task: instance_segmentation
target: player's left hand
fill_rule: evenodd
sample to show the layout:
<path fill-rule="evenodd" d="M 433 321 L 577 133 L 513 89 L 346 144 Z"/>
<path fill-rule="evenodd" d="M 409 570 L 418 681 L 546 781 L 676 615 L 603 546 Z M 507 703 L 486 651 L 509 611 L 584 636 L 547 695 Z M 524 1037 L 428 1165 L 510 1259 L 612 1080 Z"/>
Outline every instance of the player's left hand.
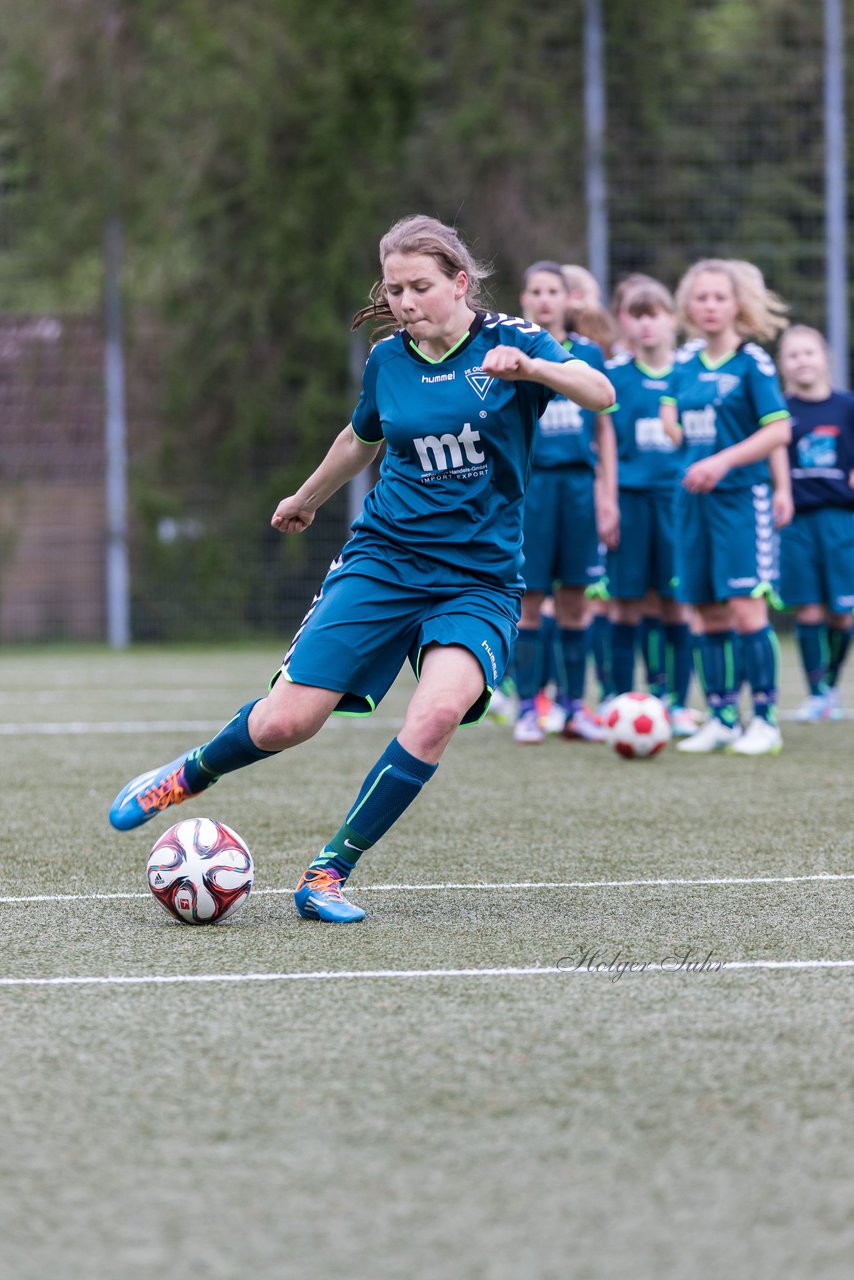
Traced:
<path fill-rule="evenodd" d="M 715 454 L 694 463 L 688 468 L 682 481 L 683 485 L 690 493 L 704 493 L 712 491 L 728 472 L 729 468 L 725 461 L 721 460 L 720 455 Z"/>
<path fill-rule="evenodd" d="M 534 368 L 534 362 L 519 349 L 510 346 L 498 345 L 487 352 L 482 362 L 483 371 L 504 380 L 532 380 Z"/>
<path fill-rule="evenodd" d="M 794 506 L 791 491 L 775 490 L 772 496 L 772 511 L 774 519 L 775 528 L 780 529 L 791 523 L 794 517 Z"/>

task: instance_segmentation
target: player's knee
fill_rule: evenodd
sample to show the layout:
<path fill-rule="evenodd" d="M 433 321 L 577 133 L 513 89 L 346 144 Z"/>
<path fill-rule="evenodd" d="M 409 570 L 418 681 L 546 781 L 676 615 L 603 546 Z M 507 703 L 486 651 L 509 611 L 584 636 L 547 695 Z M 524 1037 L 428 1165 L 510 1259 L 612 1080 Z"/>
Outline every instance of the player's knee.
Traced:
<path fill-rule="evenodd" d="M 282 751 L 303 742 L 318 732 L 322 722 L 316 722 L 316 717 L 310 717 L 300 712 L 299 708 L 271 706 L 267 700 L 263 700 L 253 709 L 250 731 L 254 744 L 262 750 L 271 751 Z"/>
<path fill-rule="evenodd" d="M 429 749 L 444 741 L 459 725 L 467 707 L 461 707 L 459 699 L 452 694 L 437 695 L 430 705 L 419 708 L 409 719 L 409 727 L 425 750 Z"/>

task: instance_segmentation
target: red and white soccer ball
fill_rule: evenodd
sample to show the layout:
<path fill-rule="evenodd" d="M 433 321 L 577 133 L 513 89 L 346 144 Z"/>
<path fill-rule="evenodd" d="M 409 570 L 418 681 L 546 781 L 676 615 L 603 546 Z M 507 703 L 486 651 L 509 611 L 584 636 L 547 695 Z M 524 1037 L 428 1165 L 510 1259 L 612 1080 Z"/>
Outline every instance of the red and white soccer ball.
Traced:
<path fill-rule="evenodd" d="M 161 835 L 152 848 L 148 861 L 147 874 L 149 889 L 167 912 L 182 923 L 205 924 L 221 921 L 232 915 L 246 902 L 253 884 L 254 870 L 252 855 L 241 837 L 224 823 L 205 818 L 190 818 L 177 823 Z"/>
<path fill-rule="evenodd" d="M 629 692 L 617 696 L 606 710 L 604 720 L 607 741 L 620 756 L 630 759 L 650 758 L 658 754 L 670 740 L 672 731 L 668 709 L 661 700 L 650 694 L 639 692 Z"/>

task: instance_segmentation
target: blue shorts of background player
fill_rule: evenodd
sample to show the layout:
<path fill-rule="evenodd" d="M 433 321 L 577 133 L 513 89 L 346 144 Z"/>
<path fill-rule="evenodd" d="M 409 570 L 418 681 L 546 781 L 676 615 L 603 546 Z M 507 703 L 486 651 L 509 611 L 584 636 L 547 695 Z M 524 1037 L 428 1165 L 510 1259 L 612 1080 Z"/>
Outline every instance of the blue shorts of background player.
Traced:
<path fill-rule="evenodd" d="M 533 469 L 527 490 L 524 521 L 524 575 L 527 590 L 551 594 L 554 584 L 587 588 L 600 580 L 605 571 L 600 557 L 594 500 L 594 472 L 589 468 L 580 466 L 549 469 Z"/>
<path fill-rule="evenodd" d="M 675 572 L 673 490 L 632 490 L 620 488 L 619 495 L 621 526 L 627 532 L 617 547 L 608 551 L 607 570 L 610 596 L 617 599 L 642 600 L 649 590 L 654 590 L 663 600 L 673 599 Z"/>
<path fill-rule="evenodd" d="M 692 604 L 771 594 L 778 578 L 778 536 L 775 531 L 770 489 L 765 483 L 745 488 L 713 491 L 705 494 L 691 494 L 682 489 L 677 490 L 676 511 L 680 535 L 676 544 L 675 569 L 678 582 L 677 598 L 684 603 Z"/>

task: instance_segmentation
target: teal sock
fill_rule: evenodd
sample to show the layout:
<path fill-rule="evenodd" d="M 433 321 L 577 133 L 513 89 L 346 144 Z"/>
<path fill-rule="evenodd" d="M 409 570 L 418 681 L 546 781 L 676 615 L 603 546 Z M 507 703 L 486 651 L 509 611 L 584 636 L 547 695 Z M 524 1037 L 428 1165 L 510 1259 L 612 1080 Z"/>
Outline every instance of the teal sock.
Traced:
<path fill-rule="evenodd" d="M 827 675 L 827 682 L 830 687 L 836 687 L 843 666 L 851 644 L 852 634 L 851 628 L 841 628 L 830 625 L 828 629 L 829 657 L 829 663 Z"/>
<path fill-rule="evenodd" d="M 741 636 L 745 676 L 752 690 L 755 715 L 776 724 L 776 709 L 779 663 L 779 644 L 775 634 L 769 625 L 758 630 Z"/>
<path fill-rule="evenodd" d="M 797 639 L 805 678 L 811 695 L 820 696 L 826 691 L 828 670 L 830 658 L 828 628 L 824 622 L 814 623 L 805 623 L 799 622 L 796 626 Z"/>
<path fill-rule="evenodd" d="M 639 636 L 641 652 L 643 656 L 646 670 L 647 688 L 656 697 L 664 697 L 666 692 L 665 655 L 664 629 L 660 618 L 647 615 L 641 617 Z"/>
<path fill-rule="evenodd" d="M 535 698 L 540 688 L 539 682 L 542 668 L 541 648 L 542 640 L 540 628 L 519 628 L 514 651 L 514 669 L 516 686 L 519 697 L 523 700 Z"/>
<path fill-rule="evenodd" d="M 612 668 L 611 639 L 611 620 L 606 614 L 595 614 L 587 630 L 589 652 L 593 658 L 596 676 L 600 689 L 600 699 L 612 696 L 615 692 Z"/>
<path fill-rule="evenodd" d="M 250 712 L 259 698 L 244 705 L 221 731 L 209 742 L 191 753 L 184 765 L 184 775 L 191 793 L 200 791 L 211 785 L 223 775 L 280 753 L 261 750 L 255 745 L 249 733 L 248 722 Z"/>
<path fill-rule="evenodd" d="M 669 623 L 664 625 L 665 651 L 665 666 L 667 674 L 667 687 L 674 706 L 683 707 L 687 704 L 688 693 L 692 668 L 692 638 L 689 625 L 685 623 Z"/>
<path fill-rule="evenodd" d="M 426 763 L 413 756 L 394 737 L 365 779 L 354 805 L 341 827 L 310 866 L 326 866 L 331 862 L 345 879 L 363 854 L 383 836 L 415 799 L 424 785 L 434 774 L 439 765 Z"/>
<path fill-rule="evenodd" d="M 558 669 L 556 648 L 557 644 L 557 626 L 555 617 L 550 615 L 542 615 L 540 625 L 540 641 L 541 645 L 540 660 L 540 669 L 538 691 L 551 683 L 558 683 Z"/>
<path fill-rule="evenodd" d="M 559 703 L 566 711 L 575 711 L 583 703 L 587 649 L 585 629 L 573 628 L 560 628 L 558 634 L 559 638 L 558 657 L 558 673 Z"/>
<path fill-rule="evenodd" d="M 699 636 L 698 657 L 698 675 L 712 714 L 728 727 L 735 726 L 737 719 L 737 691 L 735 679 L 732 632 L 713 632 Z"/>
<path fill-rule="evenodd" d="M 640 631 L 640 625 L 614 622 L 611 628 L 611 648 L 613 681 L 616 694 L 634 691 L 635 653 Z"/>

